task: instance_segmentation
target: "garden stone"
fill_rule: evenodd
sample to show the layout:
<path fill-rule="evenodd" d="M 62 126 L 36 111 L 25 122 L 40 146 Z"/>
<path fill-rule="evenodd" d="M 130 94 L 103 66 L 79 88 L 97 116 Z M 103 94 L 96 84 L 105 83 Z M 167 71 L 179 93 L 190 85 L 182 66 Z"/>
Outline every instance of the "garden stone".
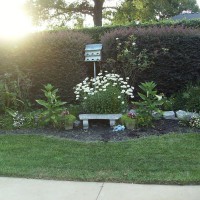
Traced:
<path fill-rule="evenodd" d="M 175 114 L 175 112 L 173 111 L 164 111 L 163 114 L 163 118 L 166 119 L 176 119 Z"/>
<path fill-rule="evenodd" d="M 160 119 L 162 116 L 162 114 L 158 112 L 153 111 L 152 113 L 152 117 L 156 119 Z"/>
<path fill-rule="evenodd" d="M 188 120 L 189 121 L 192 116 L 193 115 L 189 112 L 183 111 L 184 110 L 180 110 L 176 112 L 176 115 L 179 120 Z"/>
<path fill-rule="evenodd" d="M 198 113 L 188 112 L 187 113 L 187 114 L 190 118 L 195 117 L 199 117 L 200 115 Z"/>

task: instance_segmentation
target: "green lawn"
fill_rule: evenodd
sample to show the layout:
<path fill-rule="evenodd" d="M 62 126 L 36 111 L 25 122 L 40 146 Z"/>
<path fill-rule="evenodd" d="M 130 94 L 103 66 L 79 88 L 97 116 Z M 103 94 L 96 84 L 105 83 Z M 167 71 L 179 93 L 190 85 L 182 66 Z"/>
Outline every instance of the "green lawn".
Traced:
<path fill-rule="evenodd" d="M 145 183 L 159 183 L 182 184 L 200 184 L 200 134 L 194 134 L 172 134 L 161 136 L 152 136 L 145 138 L 136 139 L 128 142 L 108 143 L 87 143 L 71 141 L 54 137 L 50 137 L 37 135 L 0 135 L 0 176 L 7 176 L 66 180 L 95 181 L 122 182 Z"/>

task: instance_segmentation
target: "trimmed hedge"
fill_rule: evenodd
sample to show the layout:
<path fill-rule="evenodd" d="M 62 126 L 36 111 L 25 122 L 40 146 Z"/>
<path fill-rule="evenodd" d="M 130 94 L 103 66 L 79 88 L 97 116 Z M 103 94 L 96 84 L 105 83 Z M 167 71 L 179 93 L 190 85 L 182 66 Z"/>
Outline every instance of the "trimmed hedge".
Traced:
<path fill-rule="evenodd" d="M 101 27 L 99 27 L 87 28 L 79 29 L 76 31 L 80 32 L 80 31 L 89 35 L 90 35 L 95 42 L 99 42 L 101 41 L 101 37 L 106 33 L 112 31 L 116 29 L 123 28 L 142 28 L 159 27 L 159 28 L 166 27 L 170 27 L 174 28 L 178 27 L 191 28 L 200 28 L 200 21 L 199 19 L 196 19 L 192 20 L 182 20 L 178 21 L 168 20 L 157 21 L 147 22 L 141 23 L 137 25 L 138 24 L 133 23 L 125 25 L 113 25 Z"/>
<path fill-rule="evenodd" d="M 83 55 L 85 44 L 92 42 L 91 38 L 85 34 L 72 31 L 60 31 L 56 32 L 47 32 L 37 33 L 30 36 L 14 45 L 13 48 L 7 50 L 1 46 L 0 69 L 1 74 L 9 71 L 13 71 L 15 65 L 19 66 L 19 69 L 26 73 L 28 73 L 32 81 L 32 85 L 30 98 L 33 103 L 35 99 L 40 99 L 43 95 L 41 90 L 45 84 L 50 83 L 59 89 L 59 94 L 65 101 L 69 102 L 75 99 L 74 97 L 73 88 L 77 83 L 81 82 L 86 75 L 87 70 L 83 62 L 84 58 Z"/>
<path fill-rule="evenodd" d="M 200 79 L 200 29 L 192 29 L 186 27 L 200 27 L 200 20 L 192 20 L 190 21 L 157 23 L 156 27 L 148 28 L 136 28 L 128 26 L 116 29 L 119 26 L 74 30 L 58 31 L 37 33 L 31 35 L 25 39 L 17 42 L 10 42 L 0 41 L 0 75 L 6 72 L 10 72 L 14 73 L 15 66 L 18 66 L 21 70 L 29 75 L 32 81 L 32 85 L 30 98 L 33 102 L 37 99 L 42 98 L 43 94 L 41 90 L 44 84 L 50 83 L 59 89 L 59 94 L 63 100 L 70 102 L 74 100 L 73 86 L 82 81 L 88 73 L 88 69 L 93 70 L 92 63 L 84 63 L 84 53 L 85 44 L 93 42 L 91 35 L 95 42 L 103 42 L 103 51 L 104 61 L 108 58 L 112 58 L 116 59 L 116 37 L 125 42 L 129 35 L 135 34 L 137 38 L 137 44 L 139 49 L 147 49 L 150 57 L 154 58 L 154 64 L 137 77 L 137 83 L 148 81 L 155 81 L 158 85 L 158 89 L 162 92 L 169 95 L 184 87 L 189 82 L 193 82 Z M 152 23 L 140 25 L 146 27 L 156 25 Z M 163 48 L 168 49 L 168 51 L 164 53 Z M 174 24 L 181 25 L 176 27 Z"/>
<path fill-rule="evenodd" d="M 180 27 L 175 28 L 165 27 L 160 28 L 154 27 L 155 28 L 142 29 L 144 28 L 134 29 L 135 28 L 127 29 L 117 29 L 105 34 L 102 38 L 101 41 L 104 47 L 104 59 L 112 58 L 116 60 L 117 54 L 117 45 L 116 38 L 123 42 L 127 40 L 127 37 L 133 34 L 137 37 L 137 47 L 141 50 L 146 48 L 149 55 L 153 60 L 153 63 L 150 68 L 147 69 L 138 75 L 136 78 L 138 84 L 145 81 L 153 81 L 157 83 L 159 91 L 164 93 L 170 95 L 176 92 L 182 88 L 190 82 L 194 82 L 200 79 L 200 29 L 192 29 Z M 113 66 L 113 69 L 118 69 Z M 168 51 L 164 51 L 165 48 Z M 119 65 L 121 63 L 116 63 Z"/>

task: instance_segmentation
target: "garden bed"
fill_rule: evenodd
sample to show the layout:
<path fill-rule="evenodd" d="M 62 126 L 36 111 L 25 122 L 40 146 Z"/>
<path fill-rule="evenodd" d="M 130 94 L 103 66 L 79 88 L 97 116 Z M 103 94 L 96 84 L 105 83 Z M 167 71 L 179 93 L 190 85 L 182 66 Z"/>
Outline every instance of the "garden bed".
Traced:
<path fill-rule="evenodd" d="M 81 127 L 72 129 L 73 130 L 60 130 L 49 128 L 39 128 L 29 129 L 7 130 L 0 130 L 0 134 L 42 134 L 47 135 L 58 136 L 63 138 L 67 138 L 72 140 L 89 142 L 94 141 L 110 142 L 125 141 L 136 138 L 142 137 L 146 137 L 152 135 L 161 135 L 174 132 L 178 133 L 182 133 L 193 132 L 200 133 L 200 129 L 191 128 L 187 127 L 180 126 L 178 120 L 167 120 L 161 119 L 163 120 L 158 120 L 154 122 L 153 127 L 149 128 L 142 128 L 135 130 L 128 130 L 126 129 L 123 131 L 114 132 L 113 130 L 114 129 L 109 126 L 109 121 L 107 120 L 90 120 L 90 126 L 88 130 L 83 130 Z"/>

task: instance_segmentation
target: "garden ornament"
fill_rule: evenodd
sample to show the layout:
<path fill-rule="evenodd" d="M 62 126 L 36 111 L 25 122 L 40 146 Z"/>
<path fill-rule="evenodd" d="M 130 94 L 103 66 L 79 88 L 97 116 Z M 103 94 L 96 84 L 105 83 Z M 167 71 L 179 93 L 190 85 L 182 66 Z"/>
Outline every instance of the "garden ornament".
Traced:
<path fill-rule="evenodd" d="M 114 126 L 113 131 L 115 132 L 120 131 L 124 131 L 125 130 L 125 126 L 121 125 L 116 125 L 118 126 Z"/>

